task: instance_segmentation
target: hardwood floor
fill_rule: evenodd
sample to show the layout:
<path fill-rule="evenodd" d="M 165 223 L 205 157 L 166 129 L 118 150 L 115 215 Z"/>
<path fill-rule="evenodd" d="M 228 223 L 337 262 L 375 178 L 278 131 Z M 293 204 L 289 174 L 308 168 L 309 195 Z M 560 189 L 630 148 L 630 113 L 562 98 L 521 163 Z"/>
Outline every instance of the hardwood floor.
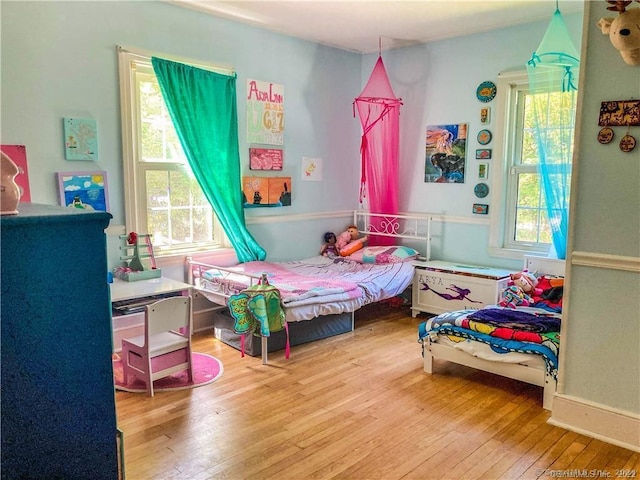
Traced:
<path fill-rule="evenodd" d="M 142 394 L 116 392 L 118 426 L 123 430 L 127 480 L 166 479 L 371 479 L 529 479 L 558 477 L 621 478 L 626 470 L 628 479 L 640 476 L 640 454 L 546 424 L 550 414 L 542 408 L 542 388 L 443 362 L 436 362 L 433 376 L 422 371 L 421 345 L 417 342 L 417 326 L 423 319 L 411 318 L 408 308 L 369 306 L 356 313 L 356 331 L 292 348 L 291 359 L 285 361 L 283 351 L 270 354 L 269 365 L 263 366 L 260 358 L 246 357 L 206 333 L 195 336 L 193 350 L 214 355 L 224 363 L 224 374 L 215 382 L 197 389 L 157 393 L 153 399 Z"/>

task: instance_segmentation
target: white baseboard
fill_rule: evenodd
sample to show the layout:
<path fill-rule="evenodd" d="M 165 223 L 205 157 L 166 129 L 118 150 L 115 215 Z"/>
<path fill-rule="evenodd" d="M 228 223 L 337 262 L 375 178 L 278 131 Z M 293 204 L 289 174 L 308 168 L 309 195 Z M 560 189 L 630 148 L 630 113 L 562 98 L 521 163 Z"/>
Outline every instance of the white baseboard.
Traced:
<path fill-rule="evenodd" d="M 640 453 L 640 415 L 630 412 L 613 409 L 603 405 L 585 401 L 568 395 L 556 394 L 553 401 L 552 415 L 547 423 L 560 427 L 616 445 Z"/>

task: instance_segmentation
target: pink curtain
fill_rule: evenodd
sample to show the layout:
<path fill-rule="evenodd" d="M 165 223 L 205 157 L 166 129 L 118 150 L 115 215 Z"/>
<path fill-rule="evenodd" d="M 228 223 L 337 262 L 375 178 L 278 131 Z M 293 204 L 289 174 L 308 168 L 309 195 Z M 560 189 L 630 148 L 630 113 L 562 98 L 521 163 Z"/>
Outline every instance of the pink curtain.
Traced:
<path fill-rule="evenodd" d="M 354 102 L 354 114 L 357 107 L 363 131 L 361 142 L 361 169 L 360 204 L 364 203 L 365 197 L 371 213 L 398 214 L 399 144 L 399 117 L 402 100 L 394 95 L 381 55 L 378 60 L 364 89 Z M 392 238 L 369 235 L 369 244 L 374 245 L 387 245 L 393 242 Z M 377 220 L 372 220 L 373 230 L 384 228 L 373 223 Z"/>

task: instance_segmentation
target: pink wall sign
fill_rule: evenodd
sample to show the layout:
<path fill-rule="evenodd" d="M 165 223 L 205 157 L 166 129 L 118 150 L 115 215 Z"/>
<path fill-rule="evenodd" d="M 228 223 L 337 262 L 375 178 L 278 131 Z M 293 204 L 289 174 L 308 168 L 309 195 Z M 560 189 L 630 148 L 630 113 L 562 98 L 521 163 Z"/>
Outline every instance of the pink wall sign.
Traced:
<path fill-rule="evenodd" d="M 283 166 L 283 150 L 278 149 L 249 148 L 250 164 L 250 170 L 282 170 Z"/>

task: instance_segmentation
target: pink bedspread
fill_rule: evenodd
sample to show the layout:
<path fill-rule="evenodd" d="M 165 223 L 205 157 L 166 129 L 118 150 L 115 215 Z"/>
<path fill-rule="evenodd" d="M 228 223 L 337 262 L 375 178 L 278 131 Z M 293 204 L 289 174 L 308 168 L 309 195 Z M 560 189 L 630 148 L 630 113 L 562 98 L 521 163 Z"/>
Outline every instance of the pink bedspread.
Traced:
<path fill-rule="evenodd" d="M 362 304 L 373 302 L 399 294 L 410 284 L 414 268 L 410 263 L 378 265 L 372 264 L 362 264 L 340 258 L 334 259 L 319 256 L 300 261 L 282 262 L 249 262 L 239 265 L 231 270 L 258 276 L 266 272 L 269 282 L 280 290 L 283 304 L 288 307 L 313 304 L 323 302 L 338 302 L 362 298 Z M 223 278 L 214 269 L 203 273 L 203 280 L 211 284 L 223 285 L 225 292 L 233 294 L 247 287 L 240 275 L 233 275 Z"/>

